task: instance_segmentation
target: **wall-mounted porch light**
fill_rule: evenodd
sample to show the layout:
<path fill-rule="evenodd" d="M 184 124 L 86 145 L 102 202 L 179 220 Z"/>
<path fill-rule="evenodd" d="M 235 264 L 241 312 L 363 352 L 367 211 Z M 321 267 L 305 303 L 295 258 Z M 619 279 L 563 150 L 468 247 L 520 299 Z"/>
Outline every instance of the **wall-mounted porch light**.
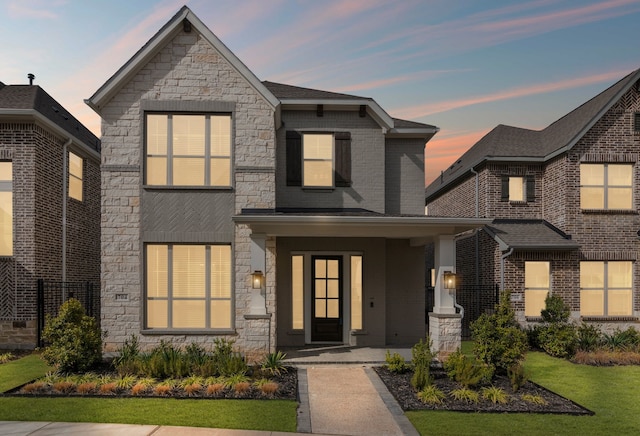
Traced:
<path fill-rule="evenodd" d="M 443 271 L 443 284 L 445 289 L 455 289 L 456 287 L 456 279 L 457 277 L 455 273 L 449 271 L 445 271 L 444 273 Z"/>
<path fill-rule="evenodd" d="M 252 282 L 252 288 L 255 289 L 261 289 L 264 278 L 264 274 L 260 270 L 256 270 L 251 274 Z"/>

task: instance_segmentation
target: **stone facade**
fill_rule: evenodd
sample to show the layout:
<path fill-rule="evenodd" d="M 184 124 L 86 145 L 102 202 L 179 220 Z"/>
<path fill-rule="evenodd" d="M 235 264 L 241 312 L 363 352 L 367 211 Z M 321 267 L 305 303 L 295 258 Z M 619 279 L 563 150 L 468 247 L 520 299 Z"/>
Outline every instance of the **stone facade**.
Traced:
<path fill-rule="evenodd" d="M 504 287 L 512 292 L 512 303 L 518 318 L 524 325 L 538 320 L 524 317 L 524 262 L 529 261 L 549 261 L 552 273 L 551 291 L 559 295 L 570 306 L 573 318 L 598 322 L 604 329 L 625 328 L 631 324 L 637 327 L 640 314 L 640 269 L 635 265 L 633 272 L 633 317 L 580 318 L 580 262 L 589 260 L 606 261 L 622 260 L 637 263 L 640 243 L 637 233 L 640 228 L 637 206 L 640 202 L 640 171 L 639 164 L 640 134 L 633 129 L 634 115 L 640 111 L 640 92 L 635 84 L 569 150 L 540 164 L 516 163 L 485 162 L 477 168 L 480 191 L 476 201 L 475 186 L 476 176 L 470 172 L 428 202 L 429 215 L 460 216 L 474 216 L 473 205 L 478 202 L 480 216 L 502 219 L 543 219 L 571 237 L 580 247 L 579 251 L 561 252 L 515 252 L 504 258 L 496 242 L 482 230 L 476 236 L 460 238 L 457 243 L 458 271 L 465 283 L 472 281 L 487 289 L 499 282 L 504 274 Z M 580 163 L 633 163 L 633 203 L 635 207 L 631 210 L 582 210 L 580 206 Z M 535 176 L 535 201 L 515 202 L 501 201 L 501 175 Z M 473 244 L 477 237 L 479 248 L 476 261 Z"/>

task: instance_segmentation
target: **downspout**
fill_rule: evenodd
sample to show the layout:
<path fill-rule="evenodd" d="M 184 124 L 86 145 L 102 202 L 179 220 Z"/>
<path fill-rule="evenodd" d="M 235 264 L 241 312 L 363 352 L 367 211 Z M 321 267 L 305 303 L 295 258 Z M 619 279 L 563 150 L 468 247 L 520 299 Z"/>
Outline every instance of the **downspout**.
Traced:
<path fill-rule="evenodd" d="M 67 235 L 67 191 L 68 177 L 67 179 L 68 171 L 68 153 L 67 148 L 73 143 L 70 137 L 63 146 L 63 163 L 62 186 L 63 186 L 62 193 L 62 282 L 66 282 L 66 275 Z"/>
<path fill-rule="evenodd" d="M 479 264 L 479 233 L 478 229 L 474 229 L 475 243 L 475 286 L 479 287 L 480 283 Z M 478 218 L 479 216 L 479 174 L 473 167 L 469 170 L 475 175 L 475 217 Z"/>
<path fill-rule="evenodd" d="M 504 291 L 504 271 L 505 259 L 511 255 L 514 251 L 514 250 L 515 249 L 511 248 L 507 252 L 501 255 L 501 291 Z"/>

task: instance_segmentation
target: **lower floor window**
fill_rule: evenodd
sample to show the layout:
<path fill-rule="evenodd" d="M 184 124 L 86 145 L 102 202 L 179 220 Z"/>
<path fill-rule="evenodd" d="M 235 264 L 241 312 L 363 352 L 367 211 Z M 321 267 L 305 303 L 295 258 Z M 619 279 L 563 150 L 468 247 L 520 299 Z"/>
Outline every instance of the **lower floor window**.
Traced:
<path fill-rule="evenodd" d="M 633 272 L 632 262 L 626 261 L 597 262 L 591 261 L 580 262 L 580 311 L 582 316 L 628 316 L 632 315 L 633 298 L 632 294 Z"/>
<path fill-rule="evenodd" d="M 231 247 L 227 245 L 188 245 L 166 244 L 147 244 L 146 249 L 146 329 L 230 329 L 232 320 L 231 287 Z"/>
<path fill-rule="evenodd" d="M 527 261 L 525 264 L 525 316 L 536 317 L 541 316 L 541 312 L 545 307 L 545 301 L 550 289 L 550 266 L 549 262 L 536 262 Z"/>

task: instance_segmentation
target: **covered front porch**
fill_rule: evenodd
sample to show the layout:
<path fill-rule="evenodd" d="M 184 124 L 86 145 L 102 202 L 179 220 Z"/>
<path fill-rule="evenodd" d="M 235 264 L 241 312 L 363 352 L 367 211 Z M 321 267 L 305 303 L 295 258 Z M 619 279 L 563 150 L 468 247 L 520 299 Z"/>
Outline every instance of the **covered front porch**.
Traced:
<path fill-rule="evenodd" d="M 251 308 L 259 310 L 266 307 L 261 301 L 275 300 L 275 308 L 271 316 L 277 348 L 315 346 L 338 347 L 409 347 L 425 336 L 427 329 L 425 317 L 425 244 L 434 243 L 437 275 L 434 307 L 430 309 L 430 329 L 436 350 L 453 347 L 460 342 L 459 334 L 455 344 L 438 332 L 441 328 L 450 332 L 451 320 L 457 318 L 454 297 L 442 284 L 443 271 L 455 271 L 455 235 L 485 225 L 489 220 L 481 219 L 440 218 L 421 216 L 392 216 L 370 213 L 351 214 L 311 213 L 258 213 L 253 212 L 234 216 L 234 222 L 250 227 L 252 244 L 252 269 L 275 272 L 275 277 L 263 277 L 265 285 L 252 296 Z M 267 239 L 271 250 L 267 256 L 265 248 Z"/>

